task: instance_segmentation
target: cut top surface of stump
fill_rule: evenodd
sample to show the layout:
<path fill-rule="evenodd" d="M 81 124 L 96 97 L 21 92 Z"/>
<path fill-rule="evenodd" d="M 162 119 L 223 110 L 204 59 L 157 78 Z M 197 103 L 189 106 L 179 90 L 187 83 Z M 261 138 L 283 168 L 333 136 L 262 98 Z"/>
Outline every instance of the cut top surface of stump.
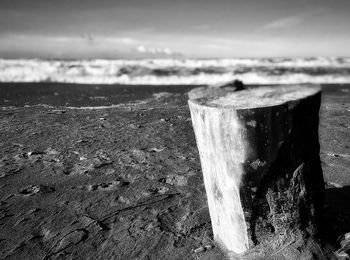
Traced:
<path fill-rule="evenodd" d="M 203 106 L 218 108 L 228 108 L 236 110 L 264 107 L 269 107 L 283 104 L 288 102 L 300 100 L 316 94 L 321 91 L 321 87 L 318 85 L 313 85 L 282 85 L 251 88 L 239 91 L 235 91 L 225 88 L 226 89 L 203 88 L 197 99 L 195 95 L 190 96 L 190 102 L 196 103 Z"/>

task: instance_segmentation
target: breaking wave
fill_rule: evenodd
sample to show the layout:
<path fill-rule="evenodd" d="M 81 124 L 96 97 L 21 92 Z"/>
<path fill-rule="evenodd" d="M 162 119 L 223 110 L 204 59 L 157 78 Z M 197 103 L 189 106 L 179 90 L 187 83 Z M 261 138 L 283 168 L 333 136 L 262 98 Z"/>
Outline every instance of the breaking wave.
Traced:
<path fill-rule="evenodd" d="M 238 79 L 247 84 L 280 84 L 303 83 L 350 83 L 350 58 L 329 58 L 318 57 L 314 58 L 284 58 L 244 59 L 156 59 L 134 60 L 52 60 L 22 59 L 13 60 L 7 59 L 0 59 L 0 82 L 57 82 L 91 84 L 132 84 L 163 85 L 216 84 L 234 79 Z"/>

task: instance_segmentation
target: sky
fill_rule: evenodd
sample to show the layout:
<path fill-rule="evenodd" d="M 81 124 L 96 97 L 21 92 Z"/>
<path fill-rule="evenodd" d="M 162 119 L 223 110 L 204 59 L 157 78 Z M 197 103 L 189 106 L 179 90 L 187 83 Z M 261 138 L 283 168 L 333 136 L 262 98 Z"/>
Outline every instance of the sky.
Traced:
<path fill-rule="evenodd" d="M 144 58 L 157 57 L 222 58 L 245 57 L 297 57 L 326 56 L 350 56 L 350 0 L 342 0 L 205 0 L 58 0 L 0 0 L 0 57 L 5 58 L 118 58 Z"/>

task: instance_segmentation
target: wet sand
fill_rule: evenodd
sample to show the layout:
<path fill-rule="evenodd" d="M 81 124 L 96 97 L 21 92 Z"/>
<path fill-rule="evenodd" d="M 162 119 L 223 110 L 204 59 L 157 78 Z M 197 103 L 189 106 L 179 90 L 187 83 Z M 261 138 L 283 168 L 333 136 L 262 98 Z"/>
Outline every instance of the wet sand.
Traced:
<path fill-rule="evenodd" d="M 213 244 L 210 220 L 196 146 L 188 108 L 186 92 L 195 86 L 137 86 L 83 85 L 47 83 L 24 83 L 8 84 L 2 83 L 0 90 L 0 259 L 63 259 L 67 258 L 88 259 L 179 259 L 224 259 L 223 253 Z M 323 90 L 323 99 L 320 116 L 320 133 L 321 157 L 326 187 L 324 217 L 321 231 L 324 238 L 323 249 L 325 254 L 338 247 L 336 239 L 340 235 L 350 231 L 350 134 L 350 85 L 324 85 Z M 99 109 L 83 109 L 91 106 L 99 106 Z M 108 108 L 100 107 L 114 105 Z"/>
<path fill-rule="evenodd" d="M 44 104 L 56 106 L 108 106 L 108 105 L 125 103 L 143 99 L 151 98 L 154 93 L 165 92 L 183 94 L 196 86 L 160 85 L 162 86 L 152 85 L 147 86 L 141 85 L 95 85 L 52 83 L 0 83 L 0 106 L 18 106 Z"/>

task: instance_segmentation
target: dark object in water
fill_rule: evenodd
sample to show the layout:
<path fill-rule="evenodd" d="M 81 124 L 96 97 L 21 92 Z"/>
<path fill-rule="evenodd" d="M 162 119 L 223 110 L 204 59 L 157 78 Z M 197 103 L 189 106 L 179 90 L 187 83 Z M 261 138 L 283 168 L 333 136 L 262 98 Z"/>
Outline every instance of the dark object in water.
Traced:
<path fill-rule="evenodd" d="M 236 91 L 244 90 L 246 88 L 243 82 L 239 80 L 235 79 L 233 82 L 233 83 L 236 88 L 235 92 Z"/>
<path fill-rule="evenodd" d="M 246 87 L 243 82 L 237 79 L 233 80 L 232 80 L 225 83 L 221 83 L 212 85 L 205 87 L 203 87 L 195 88 L 188 92 L 188 95 L 189 99 L 198 99 L 204 97 L 208 98 L 218 96 L 222 93 L 240 91 L 246 89 Z"/>

